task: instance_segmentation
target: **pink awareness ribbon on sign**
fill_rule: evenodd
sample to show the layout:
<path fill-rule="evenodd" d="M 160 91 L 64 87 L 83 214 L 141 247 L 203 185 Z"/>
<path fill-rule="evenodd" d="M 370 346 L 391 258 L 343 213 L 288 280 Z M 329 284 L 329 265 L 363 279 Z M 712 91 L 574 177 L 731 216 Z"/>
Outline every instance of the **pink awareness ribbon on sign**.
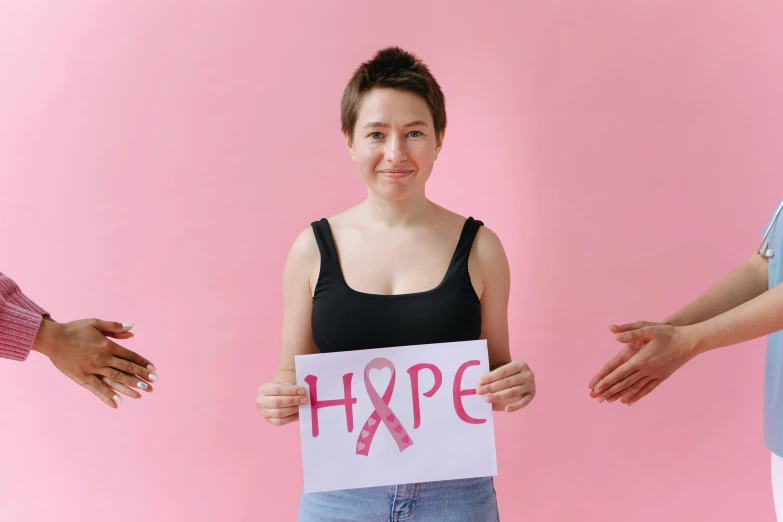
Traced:
<path fill-rule="evenodd" d="M 411 446 L 413 442 L 388 405 L 392 395 L 395 382 L 396 372 L 392 362 L 384 358 L 376 358 L 369 362 L 364 371 L 364 379 L 369 398 L 375 409 L 366 421 L 359 434 L 356 447 L 356 454 L 368 456 L 371 443 L 381 421 L 385 424 L 398 446 L 400 453 Z M 369 376 L 372 369 L 380 370 L 388 367 L 391 371 L 391 377 L 384 394 L 380 397 L 371 382 Z"/>

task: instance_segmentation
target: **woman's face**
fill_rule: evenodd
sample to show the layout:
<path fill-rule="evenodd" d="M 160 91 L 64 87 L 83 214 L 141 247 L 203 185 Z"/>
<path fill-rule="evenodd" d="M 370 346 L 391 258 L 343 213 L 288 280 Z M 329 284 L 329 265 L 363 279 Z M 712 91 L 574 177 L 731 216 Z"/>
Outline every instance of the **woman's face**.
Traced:
<path fill-rule="evenodd" d="M 394 201 L 402 200 L 423 191 L 442 145 L 443 135 L 436 135 L 430 111 L 424 99 L 414 93 L 388 88 L 375 88 L 365 93 L 360 106 L 353 137 L 346 136 L 346 145 L 365 183 L 372 192 L 384 199 Z"/>

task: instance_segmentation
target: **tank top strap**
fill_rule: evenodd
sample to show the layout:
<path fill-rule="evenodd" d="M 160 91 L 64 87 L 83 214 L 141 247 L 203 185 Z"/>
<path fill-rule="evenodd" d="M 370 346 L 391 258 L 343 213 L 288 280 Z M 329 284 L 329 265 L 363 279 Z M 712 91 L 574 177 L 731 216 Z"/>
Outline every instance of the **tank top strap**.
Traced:
<path fill-rule="evenodd" d="M 467 273 L 469 256 L 476 236 L 480 227 L 483 226 L 484 223 L 469 216 L 463 227 L 451 264 L 449 271 L 452 275 L 460 272 Z"/>
<path fill-rule="evenodd" d="M 319 250 L 321 258 L 321 269 L 327 268 L 331 270 L 335 268 L 339 271 L 339 263 L 336 249 L 328 220 L 325 218 L 311 224 Z"/>

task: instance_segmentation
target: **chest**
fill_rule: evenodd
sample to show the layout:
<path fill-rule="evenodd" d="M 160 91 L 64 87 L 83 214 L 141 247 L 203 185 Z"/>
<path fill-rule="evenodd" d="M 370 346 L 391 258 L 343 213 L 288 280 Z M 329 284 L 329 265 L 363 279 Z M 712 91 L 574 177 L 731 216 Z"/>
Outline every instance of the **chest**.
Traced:
<path fill-rule="evenodd" d="M 384 295 L 397 295 L 429 291 L 437 287 L 443 281 L 453 257 L 460 234 L 448 231 L 435 232 L 431 231 L 388 233 L 380 233 L 368 231 L 339 231 L 335 232 L 335 241 L 343 277 L 347 285 L 354 290 L 365 293 Z"/>

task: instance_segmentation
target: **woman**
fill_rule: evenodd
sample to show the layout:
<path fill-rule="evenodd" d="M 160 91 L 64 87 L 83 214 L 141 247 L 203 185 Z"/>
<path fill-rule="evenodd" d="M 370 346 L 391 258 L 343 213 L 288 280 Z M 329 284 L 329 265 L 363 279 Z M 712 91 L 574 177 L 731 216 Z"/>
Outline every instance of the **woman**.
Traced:
<path fill-rule="evenodd" d="M 333 217 L 315 222 L 295 240 L 284 269 L 284 310 L 282 356 L 276 376 L 258 389 L 257 405 L 268 422 L 279 427 L 298 419 L 298 405 L 306 403 L 305 390 L 296 385 L 294 355 L 397 346 L 487 339 L 491 372 L 479 379 L 477 391 L 498 411 L 517 411 L 530 403 L 536 393 L 533 374 L 524 362 L 510 359 L 507 314 L 510 269 L 499 238 L 479 221 L 457 215 L 427 200 L 424 188 L 443 144 L 446 123 L 445 104 L 441 89 L 426 66 L 414 56 L 398 48 L 388 48 L 358 68 L 345 89 L 340 113 L 347 147 L 368 190 L 366 201 Z M 492 477 L 474 479 L 425 483 L 301 495 L 299 518 L 301 522 L 340 520 L 438 520 L 482 522 L 499 519 Z"/>

